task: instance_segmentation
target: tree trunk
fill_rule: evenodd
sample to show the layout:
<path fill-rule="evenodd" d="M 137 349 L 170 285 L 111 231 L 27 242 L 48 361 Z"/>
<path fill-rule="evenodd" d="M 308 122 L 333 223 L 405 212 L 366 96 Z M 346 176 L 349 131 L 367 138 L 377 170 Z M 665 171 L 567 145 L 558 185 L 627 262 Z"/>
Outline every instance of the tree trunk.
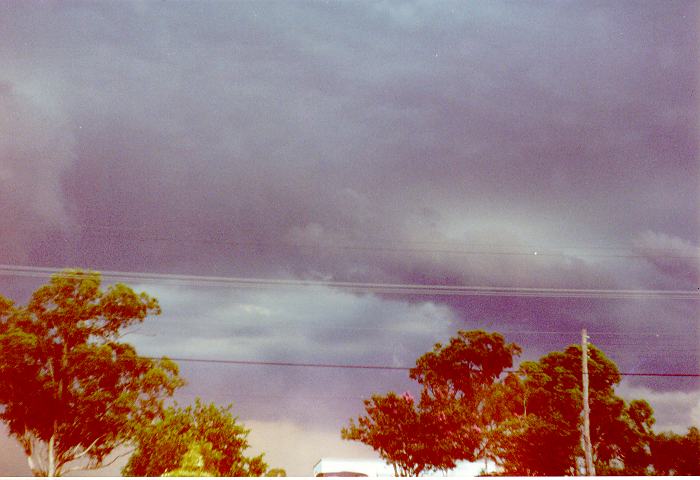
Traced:
<path fill-rule="evenodd" d="M 32 473 L 32 474 L 36 476 L 37 473 L 36 466 L 31 454 L 29 454 L 28 453 L 27 458 L 28 465 Z"/>
<path fill-rule="evenodd" d="M 48 445 L 48 462 L 47 477 L 56 477 L 55 458 L 54 446 L 55 440 L 55 434 L 50 437 Z"/>

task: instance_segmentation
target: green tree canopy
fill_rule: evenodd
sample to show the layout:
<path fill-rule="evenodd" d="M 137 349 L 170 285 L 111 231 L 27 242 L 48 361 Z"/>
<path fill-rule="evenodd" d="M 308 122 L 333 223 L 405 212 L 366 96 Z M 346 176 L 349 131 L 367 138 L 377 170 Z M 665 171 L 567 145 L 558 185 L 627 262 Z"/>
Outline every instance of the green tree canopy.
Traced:
<path fill-rule="evenodd" d="M 436 344 L 433 349 L 420 357 L 409 375 L 423 386 L 418 404 L 409 395 L 399 396 L 392 392 L 385 395 L 375 395 L 365 402 L 365 415 L 353 420 L 341 432 L 342 438 L 363 442 L 376 450 L 382 458 L 394 466 L 397 474 L 414 476 L 426 471 L 454 468 L 458 460 L 474 460 L 483 447 L 489 422 L 486 404 L 496 380 L 504 370 L 512 366 L 513 356 L 520 353 L 520 346 L 506 343 L 502 335 L 480 331 L 461 331 L 446 345 Z"/>
<path fill-rule="evenodd" d="M 144 293 L 138 294 L 124 284 L 115 284 L 103 292 L 99 273 L 68 270 L 53 276 L 48 284 L 35 291 L 26 306 L 18 306 L 0 295 L 0 418 L 9 428 L 10 435 L 19 441 L 27 457 L 29 466 L 35 475 L 57 476 L 73 469 L 95 469 L 104 466 L 105 459 L 116 447 L 125 443 L 141 423 L 149 422 L 161 414 L 163 398 L 170 396 L 183 382 L 178 375 L 177 365 L 167 359 L 153 360 L 139 357 L 132 346 L 118 341 L 122 329 L 143 321 L 149 315 L 160 313 L 158 301 Z M 81 464 L 68 468 L 67 463 L 83 459 Z"/>
<path fill-rule="evenodd" d="M 521 475 L 572 475 L 578 473 L 578 459 L 582 457 L 581 440 L 582 382 L 581 375 L 581 346 L 573 345 L 560 352 L 551 352 L 536 362 L 523 362 L 517 375 L 512 375 L 507 383 L 511 405 L 511 418 L 504 418 L 492 435 L 490 456 L 500 464 L 506 474 Z M 597 473 L 610 475 L 619 473 L 644 474 L 649 464 L 649 444 L 652 435 L 653 411 L 646 401 L 636 400 L 628 404 L 615 394 L 614 387 L 621 379 L 617 366 L 599 349 L 591 345 L 589 349 L 589 395 L 592 444 Z"/>
<path fill-rule="evenodd" d="M 267 477 L 285 477 L 287 476 L 286 471 L 285 469 L 279 468 L 273 468 L 269 470 L 268 470 L 265 475 Z"/>
<path fill-rule="evenodd" d="M 365 413 L 341 431 L 343 438 L 362 442 L 372 447 L 402 475 L 418 475 L 425 472 L 452 468 L 458 460 L 492 459 L 499 466 L 501 474 L 524 476 L 554 476 L 579 475 L 583 462 L 581 438 L 582 408 L 582 351 L 580 345 L 572 345 L 561 351 L 550 352 L 536 361 L 524 361 L 517 370 L 502 377 L 503 372 L 512 366 L 512 357 L 520 353 L 520 346 L 506 343 L 500 334 L 480 331 L 460 332 L 446 345 L 436 344 L 433 350 L 421 356 L 409 374 L 422 385 L 420 401 L 416 403 L 409 395 L 399 396 L 392 392 L 365 400 Z M 653 410 L 646 400 L 633 400 L 628 403 L 616 394 L 615 388 L 622 378 L 616 364 L 594 345 L 590 345 L 588 362 L 591 435 L 596 472 L 601 475 L 700 474 L 700 431 L 692 426 L 686 435 L 671 433 L 655 434 Z"/>
<path fill-rule="evenodd" d="M 202 445 L 201 443 L 196 443 L 191 445 L 187 451 L 183 456 L 177 469 L 162 474 L 163 477 L 209 477 L 214 476 L 212 473 L 207 471 L 204 466 L 205 462 L 202 448 L 205 447 L 208 454 L 211 450 L 211 445 L 209 444 Z"/>
<path fill-rule="evenodd" d="M 198 398 L 194 405 L 182 408 L 177 405 L 166 408 L 163 417 L 141 427 L 136 433 L 136 450 L 123 470 L 123 474 L 129 476 L 159 476 L 169 473 L 174 476 L 187 472 L 197 471 L 214 476 L 263 476 L 268 469 L 261 456 L 245 457 L 244 452 L 249 446 L 247 439 L 249 431 L 243 427 L 231 413 L 232 406 L 220 407 L 213 404 L 204 404 Z"/>
<path fill-rule="evenodd" d="M 393 392 L 383 395 L 374 395 L 369 399 L 364 401 L 366 414 L 358 418 L 357 423 L 351 418 L 349 426 L 342 429 L 341 435 L 343 439 L 359 441 L 368 445 L 379 452 L 380 456 L 394 466 L 396 476 L 417 476 L 427 468 L 433 467 L 440 461 L 436 459 L 436 451 L 439 444 L 437 432 L 431 431 L 426 417 L 430 412 L 418 410 L 412 397 L 408 394 L 400 396 Z"/>
<path fill-rule="evenodd" d="M 685 435 L 681 435 L 670 432 L 665 432 L 654 436 L 651 445 L 651 454 L 655 475 L 692 475 L 696 476 L 700 475 L 700 430 L 696 427 L 690 427 Z"/>

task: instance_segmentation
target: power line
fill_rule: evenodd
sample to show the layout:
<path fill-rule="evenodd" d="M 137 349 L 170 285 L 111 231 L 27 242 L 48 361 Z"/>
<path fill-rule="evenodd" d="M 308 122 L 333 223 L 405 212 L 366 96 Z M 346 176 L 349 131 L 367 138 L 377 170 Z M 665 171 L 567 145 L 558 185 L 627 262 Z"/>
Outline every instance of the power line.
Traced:
<path fill-rule="evenodd" d="M 231 395 L 235 403 L 241 403 L 242 400 L 254 401 L 258 401 L 262 399 L 275 399 L 298 400 L 310 400 L 315 402 L 324 401 L 353 400 L 363 400 L 367 397 L 360 395 L 335 395 L 331 396 L 327 395 L 292 395 L 256 394 L 247 392 L 243 393 L 237 391 Z"/>
<path fill-rule="evenodd" d="M 341 369 L 364 370 L 404 371 L 410 371 L 412 367 L 379 365 L 353 364 L 317 363 L 283 362 L 243 360 L 210 359 L 194 358 L 168 357 L 171 361 L 197 363 L 224 364 L 246 366 L 262 366 L 285 367 L 314 368 Z M 623 376 L 658 377 L 683 377 L 696 378 L 700 377 L 700 373 L 679 373 L 657 372 L 619 372 L 618 375 Z M 524 373 L 522 370 L 504 370 L 504 373 Z M 153 360 L 160 360 L 160 357 L 152 357 L 144 356 L 143 358 Z"/>
<path fill-rule="evenodd" d="M 670 337 L 675 338 L 688 339 L 689 333 L 681 334 L 658 333 L 654 332 L 620 332 L 598 331 L 593 331 L 589 332 L 589 336 L 601 337 L 602 336 L 619 336 L 626 337 L 631 335 L 636 336 L 644 336 L 666 338 Z M 511 334 L 516 335 L 520 334 L 525 335 L 565 335 L 570 336 L 579 335 L 579 332 L 573 331 L 550 331 L 546 330 L 542 331 L 532 330 L 504 330 L 498 332 L 504 334 Z"/>
<path fill-rule="evenodd" d="M 322 363 L 309 363 L 285 362 L 238 360 L 222 360 L 194 358 L 185 358 L 167 357 L 171 360 L 178 361 L 196 363 L 229 364 L 235 365 L 258 366 L 300 367 L 311 368 L 353 369 L 360 370 L 383 370 L 408 371 L 411 367 L 399 367 L 379 365 L 360 365 L 344 364 Z M 141 357 L 147 359 L 158 360 L 158 357 Z"/>
<path fill-rule="evenodd" d="M 278 288 L 321 287 L 336 288 L 358 293 L 447 296 L 531 297 L 558 298 L 642 299 L 696 300 L 700 300 L 700 291 L 686 290 L 603 289 L 588 289 L 481 286 L 422 284 L 402 284 L 290 279 L 267 279 L 244 277 L 207 276 L 116 271 L 104 271 L 100 273 L 104 278 L 142 282 L 190 286 L 244 288 Z M 41 277 L 58 273 L 66 277 L 80 277 L 57 268 L 11 265 L 0 265 L 0 274 L 12 276 Z"/>

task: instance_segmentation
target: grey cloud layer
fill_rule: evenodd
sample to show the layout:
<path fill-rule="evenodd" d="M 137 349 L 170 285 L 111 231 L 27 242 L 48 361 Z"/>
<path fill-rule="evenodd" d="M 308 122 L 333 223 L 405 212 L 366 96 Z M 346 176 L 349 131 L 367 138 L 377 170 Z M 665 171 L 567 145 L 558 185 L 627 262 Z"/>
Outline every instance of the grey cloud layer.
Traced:
<path fill-rule="evenodd" d="M 317 222 L 332 233 L 354 238 L 380 232 L 392 239 L 402 234 L 409 214 L 420 217 L 429 211 L 485 215 L 510 221 L 578 224 L 562 236 L 570 241 L 583 231 L 590 242 L 615 236 L 624 241 L 644 230 L 660 231 L 692 241 L 697 240 L 697 145 L 693 135 L 698 109 L 691 96 L 696 82 L 693 4 L 646 5 L 644 9 L 601 5 L 589 8 L 533 5 L 396 4 L 391 2 L 374 5 L 230 4 L 163 6 L 156 4 L 71 4 L 71 8 L 7 7 L 7 31 L 19 58 L 13 59 L 17 83 L 40 74 L 55 81 L 42 87 L 62 99 L 63 111 L 78 138 L 79 160 L 65 175 L 65 186 L 80 223 L 145 226 L 159 236 L 177 236 L 190 225 L 197 239 L 268 240 Z M 177 262 L 183 251 L 167 243 L 162 261 Z M 347 188 L 359 201 L 348 201 Z"/>
<path fill-rule="evenodd" d="M 213 275 L 321 278 L 358 281 L 587 288 L 697 289 L 700 236 L 698 118 L 698 4 L 694 2 L 381 2 L 365 3 L 235 2 L 67 2 L 56 4 L 8 2 L 0 5 L 0 192 L 0 262 Z M 698 370 L 697 302 L 480 298 L 417 298 L 357 297 L 337 292 L 309 292 L 295 296 L 237 293 L 228 297 L 200 289 L 172 298 L 171 291 L 146 288 L 173 305 L 166 335 L 157 321 L 143 326 L 139 346 L 182 356 L 203 352 L 314 361 L 409 363 L 436 340 L 463 326 L 506 330 L 534 356 L 577 340 L 555 336 L 532 337 L 528 331 L 575 331 L 584 326 L 609 335 L 595 338 L 626 370 Z M 315 372 L 313 378 L 258 369 L 230 378 L 207 366 L 185 366 L 195 379 L 187 396 L 207 385 L 225 400 L 237 383 L 265 377 L 275 394 L 297 392 L 282 402 L 298 417 L 313 422 L 303 400 L 321 382 L 338 395 L 407 387 L 393 377 Z M 352 416 L 357 404 L 326 402 L 321 418 L 333 418 L 335 407 Z M 416 333 L 400 342 L 391 330 L 371 330 L 393 322 Z M 265 409 L 249 400 L 249 414 L 273 420 L 283 409 Z M 659 334 L 641 348 L 639 335 L 624 346 L 614 333 Z M 655 390 L 690 389 L 693 383 L 646 383 Z M 13 279 L 1 278 L 2 291 L 17 289 Z"/>
<path fill-rule="evenodd" d="M 226 360 L 365 365 L 413 366 L 416 357 L 430 349 L 435 342 L 447 340 L 458 327 L 457 319 L 448 307 L 426 302 L 413 304 L 382 299 L 372 295 L 359 296 L 323 288 L 297 291 L 241 292 L 225 290 L 192 291 L 170 287 L 142 286 L 159 299 L 164 313 L 162 318 L 151 320 L 126 338 L 146 355 Z M 271 420 L 288 419 L 323 426 L 335 424 L 352 416 L 361 403 L 360 399 L 374 392 L 393 388 L 399 390 L 411 388 L 407 372 L 313 368 L 198 364 L 182 363 L 184 377 L 191 379 L 191 388 L 187 386 L 180 396 L 206 395 L 219 402 L 236 402 L 243 417 Z"/>
<path fill-rule="evenodd" d="M 256 276 L 295 276 L 346 280 L 594 288 L 694 288 L 697 282 L 698 186 L 697 103 L 692 99 L 697 80 L 697 5 L 691 2 L 632 4 L 489 4 L 380 2 L 375 4 L 221 3 L 178 5 L 80 2 L 47 8 L 31 3 L 3 6 L 1 57 L 7 64 L 3 101 L 51 112 L 55 121 L 33 124 L 16 117 L 11 127 L 36 131 L 35 139 L 63 137 L 57 148 L 12 159 L 7 152 L 24 148 L 22 137 L 8 136 L 4 153 L 16 194 L 6 200 L 13 218 L 44 205 L 69 213 L 71 228 L 61 236 L 12 227 L 5 260 L 111 269 Z M 573 330 L 585 322 L 615 331 L 638 324 L 653 329 L 656 306 L 633 318 L 617 315 L 611 302 L 446 299 L 461 319 L 472 322 L 477 316 L 535 328 L 564 323 Z M 686 307 L 662 310 L 673 330 L 697 331 Z M 628 244 L 633 250 L 612 251 L 561 247 Z M 15 172 L 43 172 L 44 182 Z M 660 246 L 683 258 L 656 256 Z M 476 253 L 452 254 L 453 245 Z M 32 91 L 31 101 L 12 92 Z M 34 190 L 42 192 L 36 201 L 25 195 Z M 635 254 L 639 258 L 615 258 L 616 253 Z"/>
<path fill-rule="evenodd" d="M 26 249 L 34 234 L 48 231 L 55 234 L 69 219 L 64 207 L 65 197 L 59 186 L 58 177 L 64 170 L 70 167 L 75 159 L 72 137 L 52 105 L 43 105 L 32 97 L 31 87 L 24 92 L 18 91 L 9 83 L 0 81 L 0 153 L 2 161 L 0 165 L 0 204 L 2 208 L 0 219 L 0 250 L 7 259 L 23 262 L 29 261 L 29 253 Z"/>

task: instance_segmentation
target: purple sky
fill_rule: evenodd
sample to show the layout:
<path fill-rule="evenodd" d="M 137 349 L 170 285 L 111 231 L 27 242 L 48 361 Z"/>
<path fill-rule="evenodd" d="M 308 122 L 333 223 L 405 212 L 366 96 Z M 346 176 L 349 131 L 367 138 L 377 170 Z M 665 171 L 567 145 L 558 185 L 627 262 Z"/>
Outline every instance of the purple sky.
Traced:
<path fill-rule="evenodd" d="M 343 281 L 561 288 L 696 290 L 700 284 L 699 35 L 700 12 L 696 1 L 368 2 L 0 2 L 0 264 L 263 278 L 329 279 Z M 164 313 L 128 337 L 144 354 L 243 360 L 408 365 L 437 341 L 445 341 L 461 327 L 507 331 L 529 359 L 577 341 L 583 327 L 624 371 L 699 372 L 700 333 L 697 301 L 658 299 L 581 299 L 359 295 L 336 289 L 251 290 L 142 284 L 134 286 L 160 298 Z M 234 402 L 241 419 L 253 428 L 253 446 L 291 474 L 308 475 L 319 457 L 368 454 L 366 449 L 339 441 L 339 427 L 361 412 L 361 398 L 375 392 L 412 388 L 403 373 L 182 364 L 189 384 L 177 397 L 185 403 L 197 395 L 221 403 Z M 700 384 L 686 380 L 626 379 L 619 391 L 629 399 L 644 397 L 656 408 L 659 430 L 700 424 Z M 0 474 L 29 474 L 12 441 L 0 436 Z M 41 281 L 0 275 L 0 292 L 22 302 Z"/>

